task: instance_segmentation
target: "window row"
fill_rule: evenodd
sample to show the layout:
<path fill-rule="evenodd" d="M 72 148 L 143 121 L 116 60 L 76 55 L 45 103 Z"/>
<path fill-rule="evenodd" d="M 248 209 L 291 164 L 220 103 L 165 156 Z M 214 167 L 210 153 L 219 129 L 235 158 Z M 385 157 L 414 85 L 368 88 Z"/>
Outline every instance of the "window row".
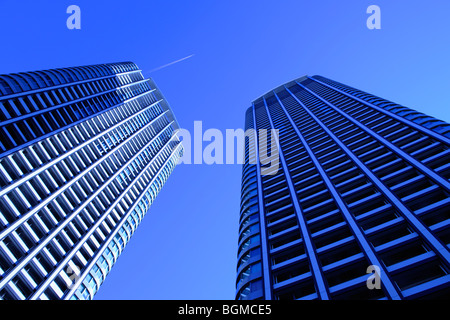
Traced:
<path fill-rule="evenodd" d="M 13 119 L 9 121 L 3 121 L 2 131 L 5 135 L 5 139 L 2 139 L 2 143 L 1 147 L 3 152 L 16 148 L 21 145 L 35 141 L 42 136 L 52 134 L 62 130 L 72 124 L 92 118 L 96 115 L 116 106 L 127 100 L 149 91 L 150 87 L 146 84 L 140 85 L 138 84 L 131 87 L 123 87 L 117 90 L 98 94 L 75 102 L 58 105 L 28 114 L 22 117 Z"/>
<path fill-rule="evenodd" d="M 66 68 L 54 69 L 31 72 L 24 72 L 16 74 L 0 75 L 0 96 L 15 94 L 27 91 L 70 83 L 88 80 L 101 77 L 105 77 L 122 73 L 134 71 L 138 69 L 136 65 L 132 63 L 120 63 L 118 64 L 109 64 L 86 66 Z"/>
<path fill-rule="evenodd" d="M 115 135 L 117 139 L 124 138 L 132 133 L 132 127 L 127 125 L 133 121 L 134 117 L 139 116 L 137 120 L 140 124 L 145 119 L 157 117 L 163 111 L 159 105 L 155 105 L 150 97 L 146 95 L 137 100 L 128 102 L 124 105 L 101 114 L 82 123 L 56 134 L 49 138 L 17 152 L 0 160 L 0 187 L 3 188 L 13 183 L 18 183 L 27 177 L 29 173 L 34 172 L 39 168 L 43 168 L 51 162 L 68 156 L 73 148 L 82 148 L 74 153 L 78 159 L 73 161 L 78 164 L 78 160 L 81 160 L 81 164 L 89 164 L 98 158 L 98 152 L 94 151 L 92 154 L 89 150 L 93 147 L 92 142 L 115 129 Z"/>
<path fill-rule="evenodd" d="M 119 245 L 118 250 L 121 251 L 139 222 L 148 209 L 148 203 L 151 203 L 170 174 L 177 162 L 177 157 L 172 155 L 172 158 L 156 177 L 152 178 L 150 172 L 144 171 L 139 181 L 129 188 L 129 192 L 119 199 L 109 215 L 105 217 L 100 225 L 96 224 L 98 228 L 92 231 L 85 225 L 81 230 L 76 221 L 84 221 L 87 225 L 89 222 L 85 220 L 88 215 L 92 221 L 92 218 L 89 213 L 93 207 L 76 217 L 69 226 L 73 226 L 77 233 L 77 238 L 71 238 L 71 245 L 78 244 L 79 248 L 71 253 L 72 258 L 71 263 L 81 269 L 86 266 L 95 254 L 95 252 L 114 229 L 119 225 L 121 220 L 126 214 L 127 210 L 135 204 L 137 199 L 147 186 L 147 191 L 138 206 L 135 207 L 135 212 L 124 221 L 114 240 Z M 33 271 L 33 276 L 40 272 L 42 276 L 47 277 L 62 259 L 68 260 L 67 252 L 71 249 L 66 242 L 61 241 L 57 247 L 53 246 L 58 235 L 45 248 L 50 250 L 45 250 L 47 260 L 51 260 L 51 265 L 45 265 L 39 264 L 37 269 L 28 269 Z M 67 269 L 54 276 L 54 280 L 50 283 L 49 287 L 40 298 L 43 299 L 48 298 L 52 299 L 61 297 L 68 289 L 67 275 L 63 276 Z M 29 278 L 33 280 L 25 283 L 21 283 L 22 295 L 29 296 L 36 288 L 33 284 L 39 285 L 38 278 Z M 166 148 L 160 157 L 168 158 L 179 144 L 169 144 L 169 149 Z M 99 270 L 94 267 L 92 270 L 94 273 Z M 150 185 L 151 178 L 155 182 Z M 121 253 L 117 252 L 115 259 Z M 137 213 L 141 217 L 136 217 Z M 94 224 L 93 220 L 90 225 Z"/>

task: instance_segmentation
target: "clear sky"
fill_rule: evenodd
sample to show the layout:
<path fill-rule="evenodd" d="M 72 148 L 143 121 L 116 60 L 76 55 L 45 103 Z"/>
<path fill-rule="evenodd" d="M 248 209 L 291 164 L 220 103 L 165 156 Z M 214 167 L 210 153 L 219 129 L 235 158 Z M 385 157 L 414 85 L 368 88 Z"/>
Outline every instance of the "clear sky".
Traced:
<path fill-rule="evenodd" d="M 243 128 L 244 114 L 252 100 L 276 86 L 301 76 L 319 74 L 450 122 L 450 0 L 421 1 L 417 0 L 314 0 L 228 0 L 224 1 L 204 0 L 186 1 L 176 0 L 104 0 L 12 1 L 0 0 L 0 73 L 5 73 L 133 60 L 143 71 L 144 76 L 153 78 L 171 105 L 182 128 L 192 130 L 194 121 L 203 121 L 203 128 L 232 129 Z M 234 299 L 241 170 L 239 165 L 204 165 L 181 165 L 177 167 L 97 294 L 95 299 Z M 81 8 L 81 30 L 67 30 L 67 7 L 73 3 Z M 366 8 L 374 4 L 381 8 L 381 30 L 368 30 Z M 176 64 L 151 72 L 160 67 L 191 55 L 193 56 Z"/>

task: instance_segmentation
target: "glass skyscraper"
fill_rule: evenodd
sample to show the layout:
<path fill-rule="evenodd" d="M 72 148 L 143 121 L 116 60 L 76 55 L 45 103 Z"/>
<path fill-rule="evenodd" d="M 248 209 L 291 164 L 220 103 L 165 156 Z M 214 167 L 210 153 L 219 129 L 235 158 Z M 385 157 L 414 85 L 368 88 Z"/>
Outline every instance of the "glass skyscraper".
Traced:
<path fill-rule="evenodd" d="M 306 76 L 280 86 L 255 100 L 246 112 L 245 129 L 255 129 L 255 135 L 246 141 L 245 150 L 246 161 L 243 167 L 236 289 L 236 300 L 317 299 L 425 299 L 450 298 L 450 124 L 321 76 Z M 247 160 L 259 152 L 257 140 L 260 129 L 279 129 L 279 140 L 267 138 L 269 144 L 278 142 L 280 163 L 279 169 L 271 174 L 260 174 L 265 167 L 258 162 L 254 164 Z"/>
<path fill-rule="evenodd" d="M 183 150 L 177 136 L 178 124 L 167 102 L 153 81 L 145 78 L 134 63 L 126 62 L 0 75 L 0 299 L 92 299 L 181 157 Z"/>

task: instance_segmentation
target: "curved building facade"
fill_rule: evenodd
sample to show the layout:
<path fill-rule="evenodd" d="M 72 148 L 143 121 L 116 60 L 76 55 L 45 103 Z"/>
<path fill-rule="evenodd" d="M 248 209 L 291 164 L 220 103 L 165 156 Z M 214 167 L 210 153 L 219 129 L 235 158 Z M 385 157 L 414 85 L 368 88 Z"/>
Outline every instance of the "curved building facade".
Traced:
<path fill-rule="evenodd" d="M 254 152 L 258 153 L 258 129 L 279 129 L 279 141 L 270 141 L 279 145 L 280 168 L 275 175 L 261 175 L 263 164 L 252 165 L 246 162 L 243 168 L 236 299 L 242 300 L 301 299 L 311 300 L 354 299 L 449 299 L 450 293 L 450 125 L 443 121 L 320 76 L 305 76 L 276 88 L 254 101 L 246 113 L 246 127 L 256 129 L 255 136 L 245 143 L 246 160 Z"/>
<path fill-rule="evenodd" d="M 178 162 L 184 150 L 176 134 L 179 127 L 170 107 L 153 81 L 145 78 L 133 62 L 125 62 L 0 75 L 0 299 L 10 300 L 37 299 L 92 299 Z"/>

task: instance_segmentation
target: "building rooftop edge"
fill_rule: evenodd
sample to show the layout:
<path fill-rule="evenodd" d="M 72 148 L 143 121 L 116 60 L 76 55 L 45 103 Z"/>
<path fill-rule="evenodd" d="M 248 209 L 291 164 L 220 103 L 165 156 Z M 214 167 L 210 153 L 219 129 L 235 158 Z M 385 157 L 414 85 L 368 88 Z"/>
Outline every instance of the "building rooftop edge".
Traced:
<path fill-rule="evenodd" d="M 308 75 L 304 75 L 304 76 L 297 78 L 294 79 L 277 86 L 274 88 L 261 95 L 255 99 L 252 100 L 252 103 L 254 103 L 258 100 L 271 94 L 272 92 L 281 90 L 283 87 L 296 81 L 302 81 L 308 78 Z"/>

